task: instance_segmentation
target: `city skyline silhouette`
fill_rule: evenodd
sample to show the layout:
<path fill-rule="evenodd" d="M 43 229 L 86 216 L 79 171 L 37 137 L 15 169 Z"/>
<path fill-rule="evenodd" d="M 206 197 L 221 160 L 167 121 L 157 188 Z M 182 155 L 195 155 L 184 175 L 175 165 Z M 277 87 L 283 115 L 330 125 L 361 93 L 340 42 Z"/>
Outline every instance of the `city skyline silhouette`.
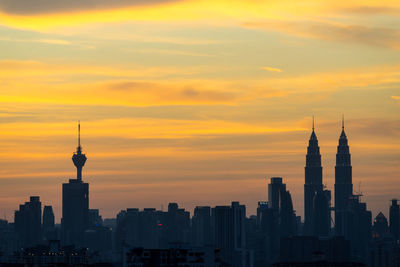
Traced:
<path fill-rule="evenodd" d="M 103 262 L 111 266 L 145 264 L 149 266 L 163 266 L 168 260 L 170 266 L 176 266 L 174 262 L 203 263 L 207 266 L 235 266 L 239 267 L 268 266 L 285 266 L 287 261 L 297 264 L 315 261 L 315 253 L 322 253 L 321 264 L 332 262 L 344 267 L 351 262 L 357 266 L 382 264 L 381 253 L 384 245 L 386 255 L 384 261 L 396 267 L 397 259 L 395 245 L 400 235 L 400 209 L 396 199 L 391 199 L 389 221 L 380 211 L 372 223 L 373 216 L 366 203 L 361 200 L 362 194 L 353 190 L 351 155 L 343 115 L 337 149 L 335 171 L 334 203 L 330 189 L 323 184 L 323 173 L 320 150 L 313 115 L 311 132 L 306 156 L 304 174 L 304 215 L 297 214 L 289 188 L 282 177 L 271 177 L 267 192 L 268 198 L 259 200 L 256 214 L 246 213 L 246 206 L 237 201 L 232 201 L 231 206 L 221 205 L 197 205 L 193 211 L 187 211 L 177 203 L 169 202 L 167 212 L 162 209 L 129 207 L 119 211 L 116 217 L 103 218 L 100 208 L 90 206 L 90 188 L 82 171 L 87 159 L 81 144 L 81 124 L 79 120 L 76 151 L 72 156 L 72 161 L 76 168 L 76 177 L 62 184 L 62 217 L 60 223 L 56 223 L 52 205 L 45 203 L 42 216 L 42 203 L 39 195 L 30 195 L 30 201 L 20 204 L 14 215 L 14 222 L 0 220 L 0 232 L 7 237 L 0 238 L 1 249 L 0 264 L 16 264 L 21 262 L 50 262 L 72 266 L 94 266 Z M 170 253 L 167 261 L 164 253 Z"/>
<path fill-rule="evenodd" d="M 400 188 L 400 26 L 400 2 L 389 0 L 348 1 L 310 0 L 299 1 L 215 0 L 0 0 L 0 267 L 21 264 L 88 267 L 154 267 L 168 261 L 167 266 L 214 267 L 280 267 L 315 264 L 337 264 L 341 266 L 400 266 L 400 209 L 398 203 Z"/>
<path fill-rule="evenodd" d="M 78 130 L 77 141 L 78 145 L 76 150 L 73 154 L 72 161 L 76 168 L 76 174 L 78 181 L 82 176 L 82 168 L 85 164 L 86 160 L 85 154 L 82 155 L 84 159 L 80 160 L 77 159 L 79 155 L 81 155 L 82 150 L 81 141 L 81 123 L 82 122 L 78 121 Z M 310 142 L 317 139 L 315 132 L 316 131 L 315 126 L 315 117 L 313 114 L 312 118 L 312 122 Z M 321 180 L 319 186 L 321 189 L 334 191 L 334 187 L 328 187 L 328 185 Z M 342 115 L 341 126 L 341 134 L 339 140 L 343 137 L 347 138 L 345 133 L 344 135 L 344 115 Z M 354 193 L 358 194 L 362 197 L 364 196 L 360 190 L 360 183 L 357 189 L 357 184 L 354 189 Z M 268 181 L 273 175 L 269 177 L 263 177 L 259 179 L 261 183 L 262 182 Z M 382 207 L 384 208 L 378 212 L 382 212 L 388 216 L 388 210 L 386 212 L 387 207 Z M 151 208 L 161 208 L 167 203 L 160 203 L 160 205 Z M 300 209 L 301 214 L 303 214 L 302 218 L 305 219 L 304 214 L 304 209 Z M 202 204 L 210 205 L 214 203 L 206 202 Z M 195 203 L 191 203 L 195 206 L 191 209 L 193 213 L 194 207 L 198 205 Z M 61 218 L 61 214 L 56 216 L 58 220 Z M 323 176 L 323 172 L 321 168 L 320 175 Z M 387 201 L 393 199 L 397 197 L 394 196 Z M 119 210 L 117 209 L 113 212 L 117 213 Z M 309 164 L 307 159 L 306 161 L 306 167 L 308 163 Z M 335 199 L 332 195 L 332 202 Z M 150 207 L 145 205 L 142 208 Z M 83 161 L 82 166 L 80 162 L 80 161 Z M 224 204 L 222 203 L 216 203 L 219 204 Z M 146 201 L 146 198 L 143 200 Z M 177 172 L 180 170 L 176 170 Z M 69 178 L 73 178 L 73 176 Z M 261 201 L 264 199 L 260 199 Z M 317 145 L 318 147 L 318 140 Z M 321 155 L 319 157 L 321 158 Z M 321 159 L 319 161 L 321 162 Z M 350 190 L 353 191 L 353 189 Z"/>

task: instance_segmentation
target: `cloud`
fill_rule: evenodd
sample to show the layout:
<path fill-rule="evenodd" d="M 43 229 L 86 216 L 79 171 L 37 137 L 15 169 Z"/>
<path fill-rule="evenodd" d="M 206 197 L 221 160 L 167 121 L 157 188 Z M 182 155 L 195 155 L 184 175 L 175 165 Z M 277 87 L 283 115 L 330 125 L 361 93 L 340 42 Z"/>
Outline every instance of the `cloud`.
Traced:
<path fill-rule="evenodd" d="M 367 88 L 379 90 L 382 86 L 393 85 L 400 82 L 400 65 L 387 66 L 383 65 L 366 68 L 341 69 L 336 71 L 314 73 L 298 75 L 279 75 L 272 77 L 257 79 L 230 80 L 201 78 L 201 69 L 186 67 L 174 67 L 112 66 L 102 66 L 78 64 L 53 64 L 35 61 L 14 61 L 6 60 L 0 62 L 0 78 L 2 82 L 2 88 L 1 97 L 4 102 L 27 103 L 38 103 L 96 105 L 148 106 L 171 105 L 235 105 L 251 101 L 272 98 L 280 98 L 301 93 L 322 93 L 346 90 L 350 88 L 360 90 Z M 179 79 L 174 78 L 176 73 L 181 73 Z"/>
<path fill-rule="evenodd" d="M 4 37 L 0 37 L 0 41 L 14 42 L 23 43 L 41 43 L 59 45 L 71 45 L 73 44 L 69 41 L 60 39 L 23 39 Z"/>
<path fill-rule="evenodd" d="M 400 96 L 391 96 L 391 98 L 396 100 L 400 100 Z"/>
<path fill-rule="evenodd" d="M 395 15 L 399 15 L 400 13 L 400 8 L 397 6 L 357 6 L 353 7 L 350 7 L 338 9 L 339 12 L 344 13 L 350 13 L 362 15 L 377 15 L 384 14 Z"/>
<path fill-rule="evenodd" d="M 346 42 L 350 42 L 354 43 L 380 47 L 387 47 L 395 49 L 400 49 L 400 32 L 398 29 L 381 27 L 370 27 L 359 25 L 351 25 L 338 23 L 315 21 L 296 21 L 270 20 L 255 22 L 247 22 L 243 24 L 245 27 L 254 28 L 287 33 L 287 34 L 299 36 L 305 38 L 309 38 L 327 41 Z"/>
<path fill-rule="evenodd" d="M 263 69 L 270 72 L 278 72 L 278 73 L 282 72 L 282 70 L 278 68 L 275 68 L 266 66 L 261 69 Z"/>
<path fill-rule="evenodd" d="M 48 44 L 65 45 L 71 45 L 71 42 L 65 40 L 57 39 L 41 39 L 37 41 L 39 42 Z"/>
<path fill-rule="evenodd" d="M 115 0 L 111 1 L 107 0 L 56 0 L 58 1 L 50 0 L 37 0 L 33 1 L 29 0 L 0 0 L 0 10 L 4 12 L 4 13 L 20 15 L 27 15 L 42 14 L 55 13 L 74 12 L 88 10 L 99 10 L 112 9 L 130 6 L 143 6 L 173 2 L 175 0 Z"/>

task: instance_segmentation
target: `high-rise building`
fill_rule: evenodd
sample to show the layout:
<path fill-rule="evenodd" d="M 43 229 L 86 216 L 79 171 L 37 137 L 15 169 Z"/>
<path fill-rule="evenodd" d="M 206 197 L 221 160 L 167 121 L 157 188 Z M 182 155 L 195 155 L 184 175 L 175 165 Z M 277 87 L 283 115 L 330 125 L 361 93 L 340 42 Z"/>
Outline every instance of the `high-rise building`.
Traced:
<path fill-rule="evenodd" d="M 80 123 L 78 126 L 78 147 L 72 158 L 73 162 L 77 169 L 77 179 L 69 179 L 69 183 L 64 183 L 62 189 L 63 194 L 62 199 L 62 240 L 64 244 L 68 245 L 83 246 L 83 233 L 88 228 L 89 220 L 89 184 L 82 181 L 82 169 L 86 161 L 86 156 L 82 152 L 82 148 L 80 142 Z"/>
<path fill-rule="evenodd" d="M 46 240 L 50 241 L 51 240 L 56 240 L 57 238 L 57 234 L 55 226 L 55 217 L 53 211 L 52 206 L 44 206 L 43 213 L 43 235 L 45 239 Z"/>
<path fill-rule="evenodd" d="M 282 178 L 280 177 L 272 177 L 270 180 L 270 184 L 268 184 L 268 207 L 274 209 L 278 210 L 280 208 L 280 204 L 281 196 L 283 192 L 286 192 L 286 184 L 282 183 Z"/>
<path fill-rule="evenodd" d="M 15 211 L 15 216 L 14 221 L 15 231 L 17 236 L 19 247 L 24 248 L 31 247 L 36 245 L 40 243 L 42 239 L 41 222 L 41 204 L 39 196 L 31 196 L 29 202 L 25 202 L 25 204 L 21 204 L 18 211 Z"/>
<path fill-rule="evenodd" d="M 168 212 L 164 215 L 166 216 L 165 227 L 163 228 L 163 232 L 165 236 L 168 243 L 188 243 L 190 240 L 190 212 L 186 211 L 179 207 L 177 203 L 169 203 L 168 208 Z"/>
<path fill-rule="evenodd" d="M 389 220 L 390 232 L 396 240 L 399 240 L 400 236 L 400 210 L 397 199 L 392 199 L 392 204 L 390 207 L 389 216 Z"/>
<path fill-rule="evenodd" d="M 314 208 L 314 198 L 318 193 L 323 191 L 322 174 L 321 157 L 320 150 L 317 137 L 315 133 L 314 122 L 313 118 L 313 123 L 312 132 L 309 140 L 309 144 L 307 150 L 305 172 L 304 197 L 304 233 L 307 235 L 318 235 L 318 233 L 315 233 L 314 229 L 320 226 L 313 226 L 314 222 L 316 222 L 313 216 L 317 212 Z M 315 203 L 321 207 L 322 203 Z M 323 200 L 321 196 L 317 199 Z"/>
<path fill-rule="evenodd" d="M 49 229 L 54 227 L 55 223 L 55 217 L 53 211 L 52 206 L 44 206 L 43 213 L 43 229 Z"/>
<path fill-rule="evenodd" d="M 387 219 L 382 212 L 378 212 L 380 213 L 375 217 L 372 229 L 372 235 L 374 239 L 380 239 L 384 237 L 385 235 L 389 233 L 389 227 Z"/>
<path fill-rule="evenodd" d="M 217 206 L 212 209 L 212 213 L 214 230 L 214 244 L 215 248 L 221 249 L 221 255 L 224 260 L 234 266 L 245 266 L 247 250 L 246 249 L 246 230 L 245 226 L 246 210 L 244 205 L 241 205 L 237 202 L 232 202 L 232 206 Z"/>
<path fill-rule="evenodd" d="M 319 237 L 327 237 L 330 235 L 331 227 L 331 190 L 324 190 L 322 191 L 318 191 L 314 197 L 313 206 L 313 235 Z"/>
<path fill-rule="evenodd" d="M 192 244 L 195 246 L 210 246 L 213 244 L 212 235 L 211 209 L 209 206 L 208 206 L 197 206 L 194 210 L 194 215 L 192 219 Z"/>
<path fill-rule="evenodd" d="M 286 190 L 286 184 L 282 182 L 284 180 L 280 177 L 272 177 L 268 186 L 268 208 L 276 211 L 273 213 L 276 217 L 277 226 L 278 232 L 275 234 L 281 237 L 293 235 L 295 234 L 296 224 L 296 218 L 294 213 L 292 200 L 290 192 Z"/>
<path fill-rule="evenodd" d="M 365 202 L 361 202 L 361 195 L 352 195 L 348 200 L 346 210 L 343 214 L 343 230 L 345 238 L 350 241 L 352 260 L 366 263 L 366 260 L 368 256 L 368 245 L 371 239 L 371 226 L 372 216 L 371 211 L 367 210 L 367 206 Z"/>
<path fill-rule="evenodd" d="M 335 173 L 335 235 L 345 235 L 344 223 L 345 221 L 345 213 L 349 203 L 349 200 L 352 196 L 353 192 L 352 175 L 351 156 L 349 150 L 348 140 L 344 128 L 344 120 L 342 120 L 342 131 L 339 140 L 339 144 L 337 148 L 336 160 Z"/>
<path fill-rule="evenodd" d="M 286 191 L 281 194 L 281 205 L 279 213 L 280 223 L 280 236 L 283 237 L 292 236 L 297 234 L 296 231 L 296 216 L 294 211 L 293 206 L 291 195 L 289 191 Z"/>

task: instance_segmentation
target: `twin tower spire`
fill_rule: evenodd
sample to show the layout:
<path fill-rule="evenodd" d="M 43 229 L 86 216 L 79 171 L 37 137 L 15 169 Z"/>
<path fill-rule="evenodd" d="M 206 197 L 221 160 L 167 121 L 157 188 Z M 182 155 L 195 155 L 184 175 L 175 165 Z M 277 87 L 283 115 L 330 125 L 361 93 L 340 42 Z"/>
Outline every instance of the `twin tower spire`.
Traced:
<path fill-rule="evenodd" d="M 307 149 L 305 172 L 304 197 L 304 211 L 305 233 L 309 235 L 324 236 L 329 234 L 331 221 L 330 210 L 331 191 L 324 190 L 322 169 L 320 149 L 318 144 L 318 140 L 315 131 L 315 120 L 313 115 L 312 130 Z M 349 149 L 347 138 L 344 129 L 344 115 L 342 118 L 342 131 L 339 139 L 339 143 L 337 150 L 335 172 L 335 230 L 338 226 L 338 221 L 337 211 L 344 210 L 348 199 L 352 196 L 352 182 L 351 165 Z"/>

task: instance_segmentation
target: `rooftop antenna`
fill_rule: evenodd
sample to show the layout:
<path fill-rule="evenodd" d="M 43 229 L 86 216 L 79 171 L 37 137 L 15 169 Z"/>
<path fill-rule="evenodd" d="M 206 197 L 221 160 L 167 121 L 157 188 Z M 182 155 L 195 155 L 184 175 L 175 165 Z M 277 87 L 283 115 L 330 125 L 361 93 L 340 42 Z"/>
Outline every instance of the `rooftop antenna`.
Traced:
<path fill-rule="evenodd" d="M 312 129 L 314 132 L 315 126 L 314 128 L 315 124 L 315 119 L 313 114 L 313 118 L 312 116 L 313 119 L 312 124 Z"/>
<path fill-rule="evenodd" d="M 342 114 L 342 130 L 344 130 L 344 114 Z"/>
<path fill-rule="evenodd" d="M 80 144 L 80 119 L 78 122 L 78 147 L 82 146 Z"/>

